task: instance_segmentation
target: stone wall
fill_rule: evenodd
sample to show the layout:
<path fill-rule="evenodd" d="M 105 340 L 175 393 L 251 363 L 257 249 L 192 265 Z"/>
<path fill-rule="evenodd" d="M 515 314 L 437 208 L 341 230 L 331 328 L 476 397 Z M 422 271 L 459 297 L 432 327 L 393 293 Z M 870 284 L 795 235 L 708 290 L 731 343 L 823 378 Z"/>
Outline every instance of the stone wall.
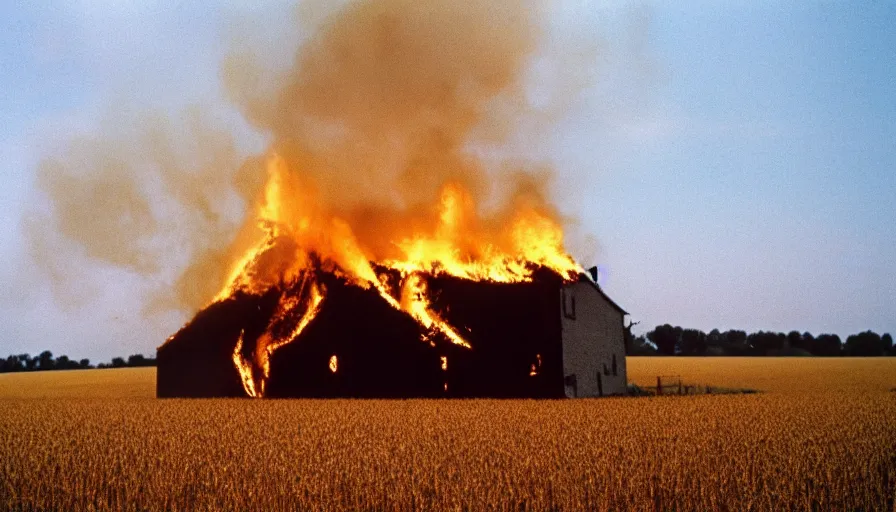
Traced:
<path fill-rule="evenodd" d="M 595 284 L 584 279 L 579 282 L 561 287 L 561 306 L 564 380 L 567 397 L 586 397 L 625 394 L 627 385 L 626 376 L 623 313 L 598 290 Z"/>

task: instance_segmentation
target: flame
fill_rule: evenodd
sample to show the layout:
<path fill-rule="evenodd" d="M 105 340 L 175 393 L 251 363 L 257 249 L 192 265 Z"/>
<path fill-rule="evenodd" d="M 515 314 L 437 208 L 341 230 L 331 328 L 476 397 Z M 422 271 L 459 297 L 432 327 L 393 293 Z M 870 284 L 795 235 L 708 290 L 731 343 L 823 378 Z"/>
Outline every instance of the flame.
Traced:
<path fill-rule="evenodd" d="M 271 331 L 271 327 L 287 320 L 303 303 L 299 297 L 281 298 L 278 310 L 269 326 L 269 330 L 260 336 L 256 346 L 256 360 L 262 371 L 262 376 L 259 383 L 260 396 L 264 396 L 267 381 L 270 377 L 270 358 L 277 349 L 297 339 L 301 333 L 316 316 L 320 309 L 324 296 L 319 286 L 311 280 L 310 285 L 310 297 L 306 302 L 304 311 L 289 335 L 276 339 Z"/>
<path fill-rule="evenodd" d="M 445 356 L 441 356 L 441 368 L 443 371 L 447 371 L 447 357 Z"/>
<path fill-rule="evenodd" d="M 234 350 L 232 358 L 239 374 L 246 393 L 249 397 L 255 398 L 260 396 L 256 390 L 252 367 L 248 360 L 244 358 L 242 354 L 244 331 L 241 331 Z"/>
<path fill-rule="evenodd" d="M 243 356 L 243 342 L 244 332 L 241 332 L 233 355 L 233 359 L 247 395 L 251 397 L 263 397 L 270 377 L 270 360 L 274 352 L 283 346 L 296 340 L 318 313 L 322 305 L 325 295 L 324 288 L 315 282 L 312 272 L 305 272 L 295 279 L 294 286 L 290 289 L 298 291 L 281 295 L 277 308 L 268 325 L 267 329 L 257 338 L 252 361 Z M 291 323 L 295 323 L 287 334 L 279 336 L 276 334 Z M 298 321 L 294 318 L 299 312 Z"/>
<path fill-rule="evenodd" d="M 431 306 L 427 279 L 440 274 L 470 280 L 501 282 L 520 282 L 530 280 L 535 267 L 545 267 L 571 280 L 583 269 L 563 250 L 563 229 L 550 215 L 531 204 L 519 205 L 498 229 L 481 217 L 472 198 L 463 186 L 450 182 L 443 186 L 430 230 L 424 219 L 412 218 L 382 236 L 395 241 L 385 249 L 358 238 L 349 218 L 329 213 L 318 200 L 314 188 L 303 183 L 284 158 L 274 154 L 267 161 L 268 180 L 254 213 L 254 242 L 236 258 L 220 291 L 212 302 L 224 301 L 239 293 L 258 296 L 275 289 L 281 291 L 279 302 L 266 330 L 257 339 L 249 357 L 244 352 L 244 333 L 240 334 L 232 357 L 247 396 L 263 398 L 270 375 L 270 360 L 276 350 L 298 339 L 324 305 L 327 293 L 318 280 L 319 271 L 329 272 L 354 285 L 373 290 L 390 306 L 409 315 L 423 327 L 421 340 L 435 347 L 439 338 L 467 349 L 473 348 L 460 332 L 446 322 Z M 399 277 L 397 293 L 378 275 L 373 262 L 380 268 L 396 272 Z M 335 355 L 330 358 L 330 369 L 335 373 L 338 363 Z M 541 366 L 540 355 L 530 374 L 535 375 Z M 447 358 L 441 357 L 441 369 L 447 370 Z"/>
<path fill-rule="evenodd" d="M 453 343 L 466 348 L 471 348 L 470 344 L 429 308 L 426 283 L 418 273 L 413 273 L 405 279 L 401 295 L 401 309 L 407 312 L 421 324 L 426 329 L 439 331 L 443 334 Z"/>
<path fill-rule="evenodd" d="M 329 368 L 332 373 L 336 373 L 338 369 L 338 359 L 336 355 L 332 355 L 329 360 Z"/>
<path fill-rule="evenodd" d="M 537 376 L 540 370 L 542 363 L 542 359 L 540 354 L 536 354 L 536 363 L 531 364 L 529 376 L 533 377 Z"/>
<path fill-rule="evenodd" d="M 562 249 L 563 232 L 559 225 L 533 208 L 528 208 L 518 212 L 513 220 L 510 237 L 510 253 L 502 252 L 485 236 L 470 237 L 467 228 L 476 229 L 471 225 L 475 216 L 474 205 L 462 188 L 454 184 L 446 184 L 442 190 L 438 225 L 433 236 L 419 234 L 411 238 L 406 238 L 397 244 L 403 253 L 403 259 L 387 261 L 387 265 L 408 274 L 417 271 L 423 271 L 434 274 L 443 273 L 466 279 L 502 282 L 518 282 L 530 279 L 532 265 L 548 267 L 562 275 L 578 274 L 583 269 Z"/>

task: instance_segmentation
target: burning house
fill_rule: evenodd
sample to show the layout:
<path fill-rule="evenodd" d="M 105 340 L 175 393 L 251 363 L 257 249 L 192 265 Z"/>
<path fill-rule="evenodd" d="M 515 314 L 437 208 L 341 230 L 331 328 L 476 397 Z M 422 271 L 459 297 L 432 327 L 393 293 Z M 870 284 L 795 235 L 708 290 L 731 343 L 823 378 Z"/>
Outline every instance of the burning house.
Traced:
<path fill-rule="evenodd" d="M 557 274 L 541 268 L 529 282 L 506 283 L 466 280 L 448 276 L 431 277 L 413 293 L 425 294 L 431 316 L 444 324 L 430 327 L 388 304 L 377 291 L 348 284 L 334 274 L 320 275 L 317 286 L 326 289 L 326 301 L 320 300 L 307 280 L 288 290 L 273 290 L 261 295 L 239 294 L 209 306 L 158 350 L 158 397 L 521 397 L 542 398 L 599 396 L 625 393 L 626 383 L 623 318 L 626 313 L 603 293 L 591 276 L 581 275 L 574 281 L 566 281 Z M 294 318 L 278 317 L 278 303 L 306 300 L 306 308 L 292 313 Z M 274 333 L 287 343 L 268 341 Z"/>
<path fill-rule="evenodd" d="M 234 167 L 218 168 L 233 156 L 229 145 L 222 158 L 192 158 L 184 177 L 166 171 L 156 180 L 185 211 L 147 208 L 186 233 L 178 237 L 171 256 L 188 254 L 189 262 L 171 288 L 178 307 L 200 312 L 158 349 L 158 396 L 339 397 L 536 397 L 597 396 L 625 392 L 622 312 L 564 248 L 564 217 L 551 202 L 551 171 L 545 161 L 514 158 L 513 127 L 537 129 L 520 116 L 529 104 L 528 79 L 540 32 L 538 11 L 518 2 L 415 2 L 403 1 L 348 2 L 308 33 L 291 61 L 272 57 L 272 69 L 257 65 L 266 53 L 242 52 L 228 60 L 224 74 L 228 93 L 251 126 L 268 141 L 266 149 Z M 539 102 L 532 120 L 554 120 L 549 103 Z M 565 105 L 567 88 L 560 87 L 555 97 Z M 199 137 L 202 148 L 217 137 Z M 536 131 L 518 140 L 537 140 Z"/>
<path fill-rule="evenodd" d="M 269 159 L 269 179 L 257 212 L 258 236 L 236 260 L 221 292 L 186 325 L 158 349 L 157 395 L 163 397 L 576 397 L 625 393 L 623 310 L 609 299 L 596 284 L 596 271 L 589 277 L 562 248 L 562 229 L 541 209 L 521 206 L 494 232 L 483 231 L 474 205 L 459 186 L 444 186 L 435 214 L 434 227 L 398 242 L 400 258 L 370 259 L 347 224 L 337 219 L 321 222 L 294 200 L 296 176 L 282 159 Z"/>
<path fill-rule="evenodd" d="M 327 288 L 325 304 L 310 297 L 307 309 L 295 313 L 295 318 L 276 320 L 278 302 L 301 299 L 304 294 L 313 294 L 306 284 L 283 292 L 278 290 L 262 295 L 240 294 L 209 306 L 158 350 L 158 397 L 226 397 L 251 396 L 282 397 L 520 397 L 543 398 L 599 396 L 626 392 L 623 310 L 606 296 L 590 276 L 581 275 L 577 281 L 567 282 L 553 272 L 541 270 L 532 281 L 521 283 L 478 282 L 443 276 L 430 278 L 425 287 L 430 309 L 445 325 L 430 329 L 382 299 L 376 291 L 351 285 L 332 275 L 322 277 L 320 286 Z M 271 332 L 280 332 L 288 341 L 279 347 L 265 340 Z M 301 333 L 291 341 L 289 336 L 301 326 Z M 308 310 L 317 310 L 309 321 Z"/>

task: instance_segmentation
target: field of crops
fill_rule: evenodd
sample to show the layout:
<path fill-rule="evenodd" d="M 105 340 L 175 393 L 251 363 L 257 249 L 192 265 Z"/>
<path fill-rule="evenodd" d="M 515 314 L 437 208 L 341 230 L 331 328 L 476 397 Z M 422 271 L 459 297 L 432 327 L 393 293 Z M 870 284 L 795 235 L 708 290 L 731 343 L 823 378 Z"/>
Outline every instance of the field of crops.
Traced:
<path fill-rule="evenodd" d="M 759 394 L 554 401 L 349 401 L 155 400 L 153 369 L 94 370 L 0 375 L 0 510 L 340 510 L 345 509 L 562 510 L 896 510 L 896 392 L 896 359 L 818 359 L 628 358 L 629 380 L 648 385 L 656 375 L 681 375 L 686 382 L 763 390 Z"/>

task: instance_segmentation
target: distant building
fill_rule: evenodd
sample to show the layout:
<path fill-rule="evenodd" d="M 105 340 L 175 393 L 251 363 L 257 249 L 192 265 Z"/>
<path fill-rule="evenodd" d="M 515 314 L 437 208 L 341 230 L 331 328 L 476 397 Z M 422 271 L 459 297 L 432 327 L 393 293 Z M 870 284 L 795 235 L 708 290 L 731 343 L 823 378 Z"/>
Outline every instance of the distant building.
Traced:
<path fill-rule="evenodd" d="M 471 397 L 540 398 L 585 397 L 625 394 L 626 376 L 623 317 L 626 313 L 603 293 L 592 276 L 581 275 L 576 283 L 564 283 L 555 273 L 538 271 L 533 282 L 517 283 L 476 282 L 445 276 L 429 277 L 427 287 L 433 309 L 471 344 L 472 349 L 453 344 L 438 334 L 422 332 L 419 323 L 382 301 L 376 291 L 349 285 L 332 274 L 320 276 L 327 291 L 322 307 L 298 338 L 272 352 L 265 397 Z M 260 296 L 240 295 L 206 308 L 158 350 L 157 396 L 162 397 L 237 397 L 247 395 L 232 357 L 242 332 L 244 354 L 252 354 L 255 341 L 265 329 L 279 299 L 279 291 Z"/>

